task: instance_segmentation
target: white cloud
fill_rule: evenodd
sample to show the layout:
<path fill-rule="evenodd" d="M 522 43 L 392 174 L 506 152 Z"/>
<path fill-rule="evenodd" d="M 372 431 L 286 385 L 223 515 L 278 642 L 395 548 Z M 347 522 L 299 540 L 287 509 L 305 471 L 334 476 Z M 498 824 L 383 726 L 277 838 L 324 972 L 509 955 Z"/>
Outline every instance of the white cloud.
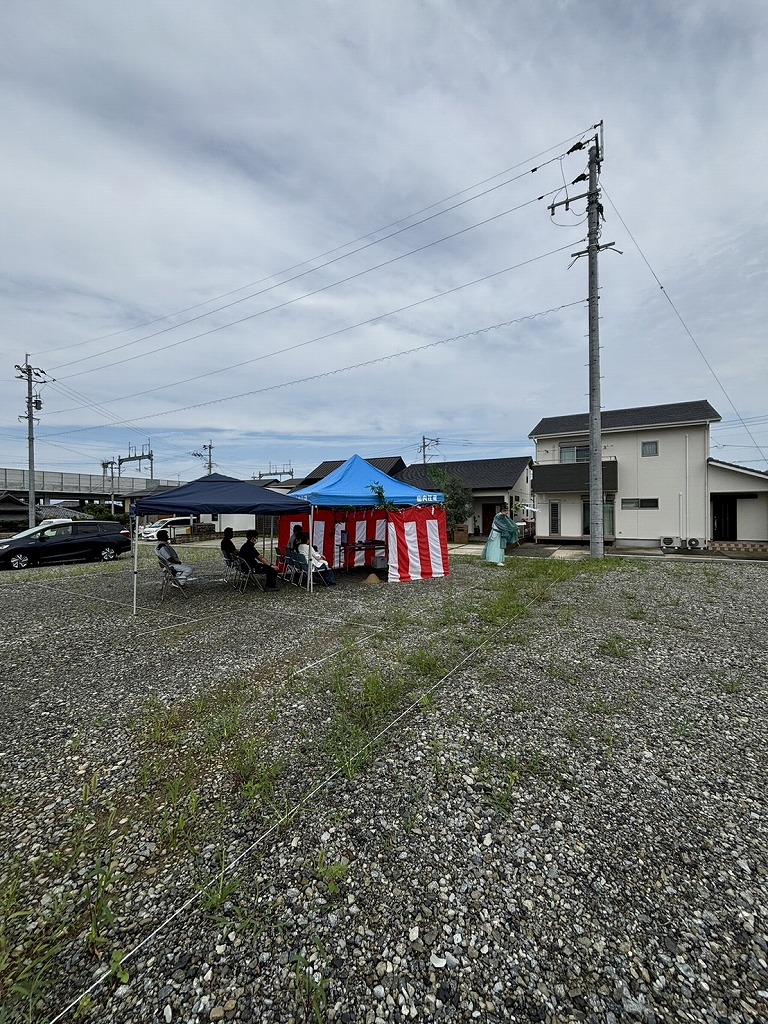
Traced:
<path fill-rule="evenodd" d="M 197 465 L 184 453 L 212 439 L 219 463 L 246 472 L 284 461 L 306 470 L 325 457 L 402 452 L 411 460 L 423 433 L 443 437 L 444 455 L 496 455 L 524 437 L 540 417 L 586 410 L 586 312 L 583 306 L 385 362 L 285 388 L 276 386 L 584 299 L 587 292 L 585 260 L 568 269 L 572 244 L 582 249 L 586 227 L 562 209 L 551 219 L 543 195 L 579 174 L 587 159 L 577 153 L 435 218 L 352 253 L 350 242 L 522 162 L 521 173 L 569 148 L 561 142 L 605 118 L 604 188 L 643 252 L 641 256 L 606 197 L 604 234 L 625 254 L 600 256 L 604 406 L 617 407 L 706 398 L 729 420 L 734 412 L 646 265 L 648 260 L 741 415 L 765 415 L 765 162 L 766 14 L 762 4 L 568 2 L 468 5 L 452 0 L 431 3 L 271 2 L 196 5 L 138 0 L 129 6 L 46 2 L 15 7 L 0 46 L 6 71 L 0 89 L 4 119 L 2 291 L 5 368 L 0 374 L 5 464 L 24 466 L 23 392 L 12 371 L 27 350 L 62 383 L 136 426 L 117 430 L 105 415 L 49 391 L 40 417 L 38 463 L 93 471 L 94 464 L 152 436 L 160 476 L 188 475 Z M 758 460 L 760 453 L 746 448 L 738 461 Z M 192 306 L 169 321 L 139 325 Z M 79 450 L 66 454 L 45 440 Z"/>

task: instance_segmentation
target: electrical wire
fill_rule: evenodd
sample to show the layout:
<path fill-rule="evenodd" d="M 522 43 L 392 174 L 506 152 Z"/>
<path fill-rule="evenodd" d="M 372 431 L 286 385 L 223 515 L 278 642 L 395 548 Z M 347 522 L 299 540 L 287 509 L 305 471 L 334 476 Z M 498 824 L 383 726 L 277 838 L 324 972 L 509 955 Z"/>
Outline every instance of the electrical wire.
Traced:
<path fill-rule="evenodd" d="M 166 392 L 171 388 L 185 385 L 221 373 L 226 373 L 278 355 L 282 355 L 324 340 L 339 336 L 347 332 L 375 323 L 475 285 L 488 281 L 539 260 L 566 250 L 582 243 L 584 238 L 541 255 L 443 291 L 367 319 L 283 348 L 222 367 L 218 367 L 200 374 L 171 383 L 167 382 L 149 389 L 110 399 L 112 404 L 161 391 Z M 50 417 L 73 411 L 72 407 L 47 413 Z"/>
<path fill-rule="evenodd" d="M 583 305 L 586 299 L 580 299 L 560 306 L 484 327 L 476 330 L 387 355 L 297 379 L 237 394 L 132 418 L 132 423 L 211 406 L 225 402 L 267 393 L 300 384 L 311 382 L 353 370 L 370 366 L 461 340 L 551 314 L 578 305 Z M 100 425 L 58 432 L 48 436 L 61 436 L 96 429 L 103 429 Z"/>
<path fill-rule="evenodd" d="M 614 203 L 602 185 L 602 191 L 610 203 L 614 211 L 670 306 L 678 320 L 734 412 L 740 424 L 752 441 L 764 461 L 768 462 L 768 457 L 755 439 L 746 422 L 741 416 L 728 392 L 702 350 L 689 327 L 666 290 Z"/>
<path fill-rule="evenodd" d="M 531 157 L 478 182 L 388 224 L 368 232 L 349 241 L 301 262 L 250 283 L 174 312 L 94 338 L 42 351 L 34 354 L 45 354 L 49 352 L 59 352 L 104 340 L 163 321 L 228 297 L 247 288 L 255 287 L 276 277 L 292 272 L 358 243 L 372 237 L 380 232 L 389 230 L 458 197 L 463 195 L 492 181 L 540 158 L 554 149 L 558 149 L 574 139 L 582 139 L 599 125 L 593 125 L 583 130 Z M 572 147 L 567 154 L 552 158 L 541 165 L 529 167 L 525 174 L 537 172 L 548 164 L 558 160 L 562 162 L 563 157 L 575 151 L 577 147 Z M 509 181 L 517 180 L 526 175 L 519 175 Z M 488 192 L 472 197 L 477 199 Z M 209 314 L 217 311 L 210 309 Z M 312 270 L 321 268 L 315 266 Z M 418 226 L 414 223 L 411 227 Z M 277 284 L 287 283 L 282 281 Z"/>
<path fill-rule="evenodd" d="M 549 197 L 557 190 L 553 190 L 523 203 L 410 250 L 348 276 L 289 299 L 231 322 L 212 328 L 193 336 L 153 349 L 153 355 L 191 342 L 286 307 L 328 291 L 340 285 L 355 280 L 447 241 L 451 240 Z M 65 380 L 121 365 L 145 357 L 146 353 L 137 353 L 130 356 L 86 370 L 82 370 L 58 379 Z"/>

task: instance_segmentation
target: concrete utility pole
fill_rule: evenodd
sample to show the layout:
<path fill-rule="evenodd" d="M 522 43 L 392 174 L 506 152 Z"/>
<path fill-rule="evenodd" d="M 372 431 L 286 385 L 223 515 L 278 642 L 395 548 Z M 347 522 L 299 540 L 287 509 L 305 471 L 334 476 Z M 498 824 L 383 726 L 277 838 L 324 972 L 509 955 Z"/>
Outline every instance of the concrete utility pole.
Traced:
<path fill-rule="evenodd" d="M 35 503 L 36 505 L 35 477 L 34 424 L 36 420 L 33 412 L 42 409 L 42 401 L 39 395 L 34 392 L 33 383 L 41 383 L 45 376 L 45 371 L 39 368 L 32 367 L 29 363 L 29 354 L 25 354 L 25 365 L 16 365 L 15 369 L 19 372 L 16 379 L 25 379 L 27 384 L 26 414 L 17 418 L 27 420 L 28 434 L 28 522 L 29 528 L 36 526 Z"/>
<path fill-rule="evenodd" d="M 427 464 L 427 448 L 433 445 L 439 445 L 440 439 L 427 438 L 424 434 L 422 437 L 422 445 L 419 450 L 422 452 L 423 460 L 423 464 Z"/>
<path fill-rule="evenodd" d="M 106 473 L 107 469 L 110 469 L 111 479 L 110 510 L 112 515 L 114 515 L 114 471 L 116 463 L 115 460 L 106 460 L 101 462 L 103 473 L 103 477 L 106 482 Z"/>
<path fill-rule="evenodd" d="M 553 204 L 549 207 L 551 214 L 559 206 L 567 207 L 577 199 L 587 198 L 588 230 L 588 248 L 570 255 L 575 258 L 588 255 L 589 380 L 589 434 L 590 558 L 601 560 L 604 556 L 604 502 L 602 480 L 602 456 L 599 323 L 598 255 L 601 250 L 612 247 L 614 241 L 600 246 L 600 221 L 602 210 L 598 180 L 602 158 L 602 122 L 599 123 L 600 135 L 595 136 L 589 148 L 589 189 L 587 193 Z M 574 180 L 585 180 L 583 175 Z"/>
<path fill-rule="evenodd" d="M 202 445 L 202 452 L 194 451 L 190 453 L 192 456 L 200 458 L 207 459 L 207 472 L 209 476 L 212 472 L 212 453 L 213 447 L 211 439 L 207 444 Z M 207 450 L 207 456 L 204 454 Z"/>

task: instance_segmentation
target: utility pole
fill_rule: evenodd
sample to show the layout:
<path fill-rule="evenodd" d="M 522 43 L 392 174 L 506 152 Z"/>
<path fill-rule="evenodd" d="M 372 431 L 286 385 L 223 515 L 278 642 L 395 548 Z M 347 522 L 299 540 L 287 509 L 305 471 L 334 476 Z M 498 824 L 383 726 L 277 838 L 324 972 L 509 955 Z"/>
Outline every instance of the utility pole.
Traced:
<path fill-rule="evenodd" d="M 211 439 L 207 444 L 202 445 L 202 452 L 198 451 L 189 452 L 192 456 L 203 459 L 207 459 L 207 472 L 209 476 L 212 472 L 212 453 L 213 447 Z M 203 453 L 207 452 L 207 456 Z"/>
<path fill-rule="evenodd" d="M 551 213 L 559 206 L 567 207 L 577 199 L 587 198 L 588 230 L 588 245 L 586 250 L 570 254 L 575 259 L 587 254 L 588 262 L 589 381 L 589 434 L 590 558 L 601 560 L 604 556 L 604 504 L 602 480 L 602 452 L 600 374 L 598 253 L 613 246 L 614 241 L 600 246 L 600 221 L 602 209 L 598 179 L 603 156 L 602 149 L 602 122 L 600 122 L 600 135 L 595 136 L 589 148 L 589 189 L 587 193 L 551 204 L 549 208 Z M 585 180 L 585 175 L 580 175 L 575 181 Z"/>
<path fill-rule="evenodd" d="M 110 506 L 111 515 L 114 515 L 114 471 L 116 463 L 115 460 L 106 460 L 101 462 L 103 473 L 103 477 L 106 481 L 106 472 L 109 468 L 111 472 L 111 483 Z"/>
<path fill-rule="evenodd" d="M 423 460 L 423 464 L 427 464 L 427 448 L 433 445 L 439 445 L 440 439 L 427 438 L 424 434 L 422 437 L 422 444 L 419 450 L 422 452 Z"/>
<path fill-rule="evenodd" d="M 15 368 L 18 372 L 17 379 L 27 380 L 26 414 L 17 418 L 27 420 L 28 436 L 28 522 L 30 529 L 36 525 L 35 504 L 36 504 L 35 477 L 34 424 L 36 420 L 33 412 L 42 409 L 42 401 L 39 395 L 34 392 L 33 383 L 41 383 L 45 376 L 45 371 L 39 368 L 33 367 L 29 364 L 29 354 L 25 354 L 25 365 L 16 365 Z"/>

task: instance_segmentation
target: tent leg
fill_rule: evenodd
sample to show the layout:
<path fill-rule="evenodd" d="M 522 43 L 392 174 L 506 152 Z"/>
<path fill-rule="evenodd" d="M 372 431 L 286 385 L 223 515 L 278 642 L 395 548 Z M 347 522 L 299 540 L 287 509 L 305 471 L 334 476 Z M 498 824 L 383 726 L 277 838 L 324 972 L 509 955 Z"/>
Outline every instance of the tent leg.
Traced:
<path fill-rule="evenodd" d="M 133 615 L 137 616 L 137 601 L 138 549 L 138 516 L 134 514 L 133 519 L 134 526 L 133 545 Z"/>

